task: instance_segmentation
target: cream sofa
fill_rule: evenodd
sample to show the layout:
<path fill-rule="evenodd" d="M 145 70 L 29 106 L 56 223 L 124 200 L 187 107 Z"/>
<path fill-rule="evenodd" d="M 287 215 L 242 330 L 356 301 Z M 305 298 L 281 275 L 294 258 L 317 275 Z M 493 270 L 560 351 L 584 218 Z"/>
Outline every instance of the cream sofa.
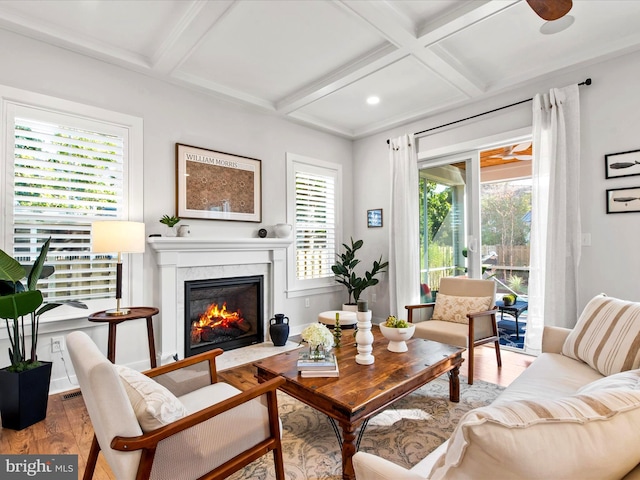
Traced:
<path fill-rule="evenodd" d="M 357 480 L 492 479 L 560 479 L 573 480 L 640 479 L 640 340 L 640 303 L 628 302 L 600 295 L 589 302 L 573 330 L 555 327 L 544 327 L 542 353 L 491 405 L 468 412 L 462 419 L 450 439 L 409 470 L 376 456 L 363 452 L 356 453 L 353 459 Z"/>

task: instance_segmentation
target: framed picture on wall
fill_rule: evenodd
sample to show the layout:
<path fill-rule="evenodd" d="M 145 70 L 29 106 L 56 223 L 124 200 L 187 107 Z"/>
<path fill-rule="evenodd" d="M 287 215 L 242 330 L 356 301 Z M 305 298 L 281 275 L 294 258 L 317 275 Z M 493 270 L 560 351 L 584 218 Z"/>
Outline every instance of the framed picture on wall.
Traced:
<path fill-rule="evenodd" d="M 640 150 L 633 150 L 635 151 L 630 151 L 605 155 L 605 179 L 640 175 Z"/>
<path fill-rule="evenodd" d="M 176 144 L 177 174 L 177 209 L 179 217 L 186 218 L 256 222 L 261 222 L 261 161 L 256 159 L 180 144 Z"/>
<path fill-rule="evenodd" d="M 607 195 L 607 214 L 612 213 L 617 213 L 640 212 L 640 187 L 634 187 L 630 188 L 611 189 L 606 191 Z"/>
<path fill-rule="evenodd" d="M 367 224 L 368 228 L 381 227 L 383 226 L 383 209 L 372 209 L 367 211 Z"/>

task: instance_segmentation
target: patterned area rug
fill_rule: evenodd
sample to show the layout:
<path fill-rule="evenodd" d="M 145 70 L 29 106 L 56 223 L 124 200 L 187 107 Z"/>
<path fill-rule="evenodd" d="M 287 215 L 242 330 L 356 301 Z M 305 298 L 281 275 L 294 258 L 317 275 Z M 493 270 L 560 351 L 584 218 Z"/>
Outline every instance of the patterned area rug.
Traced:
<path fill-rule="evenodd" d="M 411 467 L 449 438 L 462 415 L 472 409 L 489 404 L 504 389 L 500 386 L 476 380 L 472 386 L 467 385 L 466 378 L 461 377 L 461 398 L 458 404 L 449 401 L 448 379 L 438 379 L 428 384 L 371 419 L 360 444 L 360 450 L 377 455 L 407 468 Z M 282 437 L 286 479 L 291 480 L 341 480 L 341 460 L 339 444 L 330 423 L 324 415 L 279 391 L 279 409 L 284 431 Z M 272 454 L 268 454 L 248 466 L 242 471 L 228 478 L 235 480 L 245 479 L 268 480 L 275 479 Z"/>

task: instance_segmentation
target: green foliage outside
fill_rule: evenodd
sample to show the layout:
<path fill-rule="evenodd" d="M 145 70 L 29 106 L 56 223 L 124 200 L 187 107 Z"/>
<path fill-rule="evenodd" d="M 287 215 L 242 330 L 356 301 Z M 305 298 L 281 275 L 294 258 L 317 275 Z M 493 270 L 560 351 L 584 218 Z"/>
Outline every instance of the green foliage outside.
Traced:
<path fill-rule="evenodd" d="M 530 223 L 522 220 L 531 208 L 531 187 L 507 182 L 482 185 L 481 207 L 482 211 L 482 237 L 484 245 L 527 245 L 530 232 Z M 508 259 L 503 259 L 502 262 L 508 264 Z"/>
<path fill-rule="evenodd" d="M 454 275 L 461 266 L 456 266 L 459 258 L 452 245 L 454 236 L 451 218 L 455 217 L 453 210 L 453 188 L 446 188 L 434 181 L 420 177 L 420 221 L 421 269 L 429 272 L 428 279 L 423 277 L 422 281 L 428 283 L 432 289 L 437 290 L 441 277 Z M 513 252 L 515 246 L 529 246 L 530 224 L 526 217 L 531 208 L 531 185 L 520 182 L 500 182 L 482 185 L 481 201 L 482 221 L 482 240 L 484 245 L 501 246 L 504 252 Z M 527 288 L 525 279 L 514 274 L 507 278 L 511 289 L 525 294 Z M 500 264 L 515 266 L 516 258 L 500 258 Z M 507 253 L 506 257 L 512 257 L 513 253 Z M 425 258 L 429 260 L 425 266 Z M 425 253 L 425 245 L 428 249 Z"/>
<path fill-rule="evenodd" d="M 448 188 L 438 192 L 437 188 L 438 184 L 433 181 L 421 178 L 419 187 L 420 199 L 420 231 L 422 236 L 425 231 L 425 222 L 427 223 L 428 231 L 428 239 L 430 244 L 434 240 L 440 231 L 446 218 L 450 211 L 452 206 L 452 191 Z M 421 240 L 421 246 L 426 243 Z M 426 209 L 427 214 L 424 213 Z"/>

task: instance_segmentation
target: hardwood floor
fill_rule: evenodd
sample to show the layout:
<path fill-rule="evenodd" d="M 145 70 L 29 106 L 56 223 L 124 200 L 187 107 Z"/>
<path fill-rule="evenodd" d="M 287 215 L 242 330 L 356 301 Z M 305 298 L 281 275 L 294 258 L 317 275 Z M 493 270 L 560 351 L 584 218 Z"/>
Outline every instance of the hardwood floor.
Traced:
<path fill-rule="evenodd" d="M 88 453 L 93 435 L 93 429 L 81 395 L 76 392 L 68 392 L 50 396 L 47 417 L 44 421 L 21 431 L 15 431 L 0 428 L 0 454 L 78 454 L 79 479 L 84 472 Z M 503 367 L 499 370 L 496 365 L 495 352 L 493 348 L 484 346 L 476 349 L 475 379 L 507 386 L 533 361 L 534 357 L 511 351 L 501 350 L 502 354 Z M 255 370 L 250 364 L 223 371 L 219 374 L 221 379 L 241 389 L 245 389 L 256 384 Z M 117 480 L 100 454 L 94 478 L 96 480 Z M 461 369 L 461 375 L 467 376 L 467 362 L 465 361 Z M 460 387 L 464 392 L 464 381 Z"/>

